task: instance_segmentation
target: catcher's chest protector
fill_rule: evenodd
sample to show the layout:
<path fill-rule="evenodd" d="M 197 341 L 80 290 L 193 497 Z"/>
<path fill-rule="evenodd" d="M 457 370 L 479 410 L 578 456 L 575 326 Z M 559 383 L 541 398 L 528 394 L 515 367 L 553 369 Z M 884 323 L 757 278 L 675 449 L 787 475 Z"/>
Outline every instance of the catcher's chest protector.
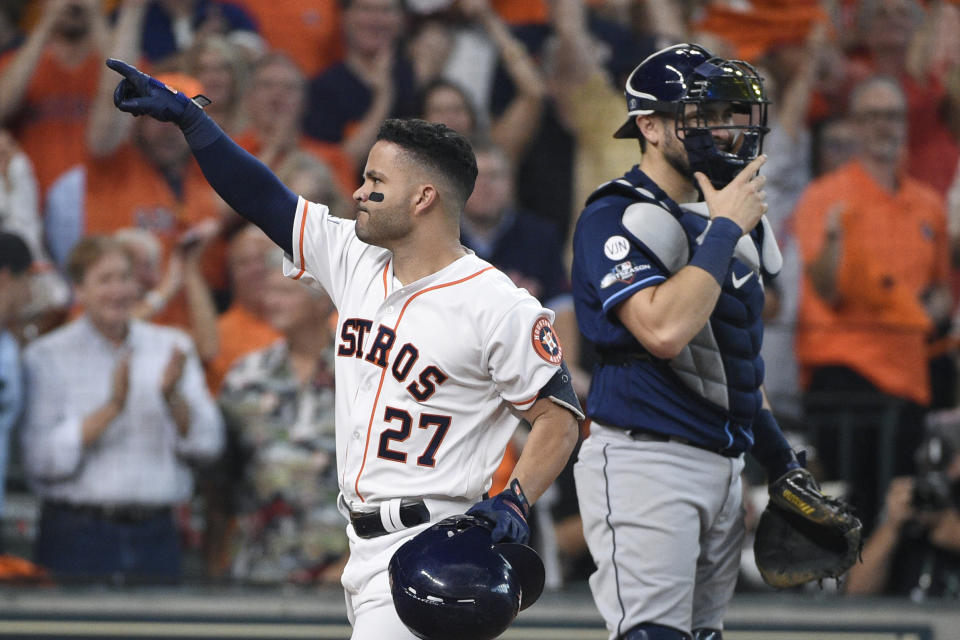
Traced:
<path fill-rule="evenodd" d="M 725 411 L 735 423 L 751 424 L 761 405 L 760 387 L 764 370 L 760 350 L 763 332 L 761 315 L 764 303 L 762 275 L 775 276 L 782 266 L 782 258 L 768 221 L 764 217 L 756 231 L 741 238 L 736 247 L 730 271 L 724 281 L 718 302 L 706 325 L 677 356 L 666 364 L 688 388 Z M 709 227 L 710 221 L 706 203 L 677 204 L 656 199 L 653 190 L 635 186 L 624 178 L 602 185 L 587 202 L 609 195 L 624 196 L 636 201 L 625 208 L 622 215 L 622 226 L 632 240 L 647 251 L 667 273 L 672 274 L 686 266 Z"/>

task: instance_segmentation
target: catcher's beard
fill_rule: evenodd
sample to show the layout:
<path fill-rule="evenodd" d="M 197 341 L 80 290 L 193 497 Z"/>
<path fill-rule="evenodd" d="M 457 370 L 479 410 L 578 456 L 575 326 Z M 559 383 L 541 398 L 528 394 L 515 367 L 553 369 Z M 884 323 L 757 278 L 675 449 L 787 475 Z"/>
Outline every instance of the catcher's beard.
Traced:
<path fill-rule="evenodd" d="M 668 133 L 664 140 L 666 140 L 662 148 L 662 155 L 667 162 L 675 171 L 689 180 L 694 181 L 693 173 L 689 161 L 687 153 L 682 141 L 677 137 L 675 133 Z"/>

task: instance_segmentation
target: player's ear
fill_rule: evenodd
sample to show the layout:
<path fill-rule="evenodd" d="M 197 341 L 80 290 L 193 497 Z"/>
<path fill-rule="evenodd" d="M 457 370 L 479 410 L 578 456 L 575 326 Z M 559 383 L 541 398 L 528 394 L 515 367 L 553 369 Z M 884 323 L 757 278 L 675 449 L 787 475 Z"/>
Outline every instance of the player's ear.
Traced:
<path fill-rule="evenodd" d="M 416 211 L 422 211 L 427 209 L 434 205 L 439 200 L 439 194 L 435 186 L 428 183 L 418 185 L 418 187 L 414 194 L 414 206 Z"/>
<path fill-rule="evenodd" d="M 662 120 L 651 114 L 652 115 L 640 115 L 636 117 L 636 123 L 641 137 L 645 138 L 648 143 L 654 145 L 658 144 L 662 141 L 664 129 L 660 125 Z"/>

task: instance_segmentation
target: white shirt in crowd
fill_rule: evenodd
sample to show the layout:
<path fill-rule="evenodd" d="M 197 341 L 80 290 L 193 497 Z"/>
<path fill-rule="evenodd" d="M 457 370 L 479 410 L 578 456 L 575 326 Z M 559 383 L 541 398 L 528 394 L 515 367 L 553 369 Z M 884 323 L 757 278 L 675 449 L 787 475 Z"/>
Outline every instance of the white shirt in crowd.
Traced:
<path fill-rule="evenodd" d="M 176 329 L 132 320 L 125 344 L 116 346 L 97 331 L 86 317 L 81 318 L 33 342 L 24 350 L 27 396 L 22 432 L 22 452 L 25 469 L 33 488 L 40 497 L 77 504 L 162 506 L 175 504 L 191 497 L 193 486 L 189 460 L 213 459 L 223 449 L 224 423 L 213 399 L 207 390 L 201 366 L 189 336 Z M 128 396 L 123 410 L 96 440 L 85 447 L 82 443 L 82 423 L 87 416 L 104 405 L 111 395 L 113 371 L 125 350 L 131 352 Z M 186 437 L 181 437 L 160 391 L 163 372 L 177 346 L 188 355 L 178 389 L 190 409 L 190 425 Z"/>

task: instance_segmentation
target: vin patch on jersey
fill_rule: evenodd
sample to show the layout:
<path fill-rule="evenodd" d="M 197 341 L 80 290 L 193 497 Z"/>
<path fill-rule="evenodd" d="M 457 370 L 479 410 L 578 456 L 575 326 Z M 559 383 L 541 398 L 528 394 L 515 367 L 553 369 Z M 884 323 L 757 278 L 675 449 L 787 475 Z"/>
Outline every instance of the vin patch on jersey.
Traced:
<path fill-rule="evenodd" d="M 559 365 L 562 360 L 562 351 L 561 346 L 554 329 L 548 319 L 541 317 L 534 325 L 532 333 L 532 342 L 534 349 L 539 356 L 546 361 L 555 365 Z"/>
<path fill-rule="evenodd" d="M 649 264 L 644 263 L 640 264 L 634 264 L 630 261 L 625 261 L 618 264 L 608 273 L 603 278 L 600 283 L 600 288 L 603 289 L 607 288 L 618 282 L 626 284 L 632 283 L 637 273 L 652 268 Z"/>

